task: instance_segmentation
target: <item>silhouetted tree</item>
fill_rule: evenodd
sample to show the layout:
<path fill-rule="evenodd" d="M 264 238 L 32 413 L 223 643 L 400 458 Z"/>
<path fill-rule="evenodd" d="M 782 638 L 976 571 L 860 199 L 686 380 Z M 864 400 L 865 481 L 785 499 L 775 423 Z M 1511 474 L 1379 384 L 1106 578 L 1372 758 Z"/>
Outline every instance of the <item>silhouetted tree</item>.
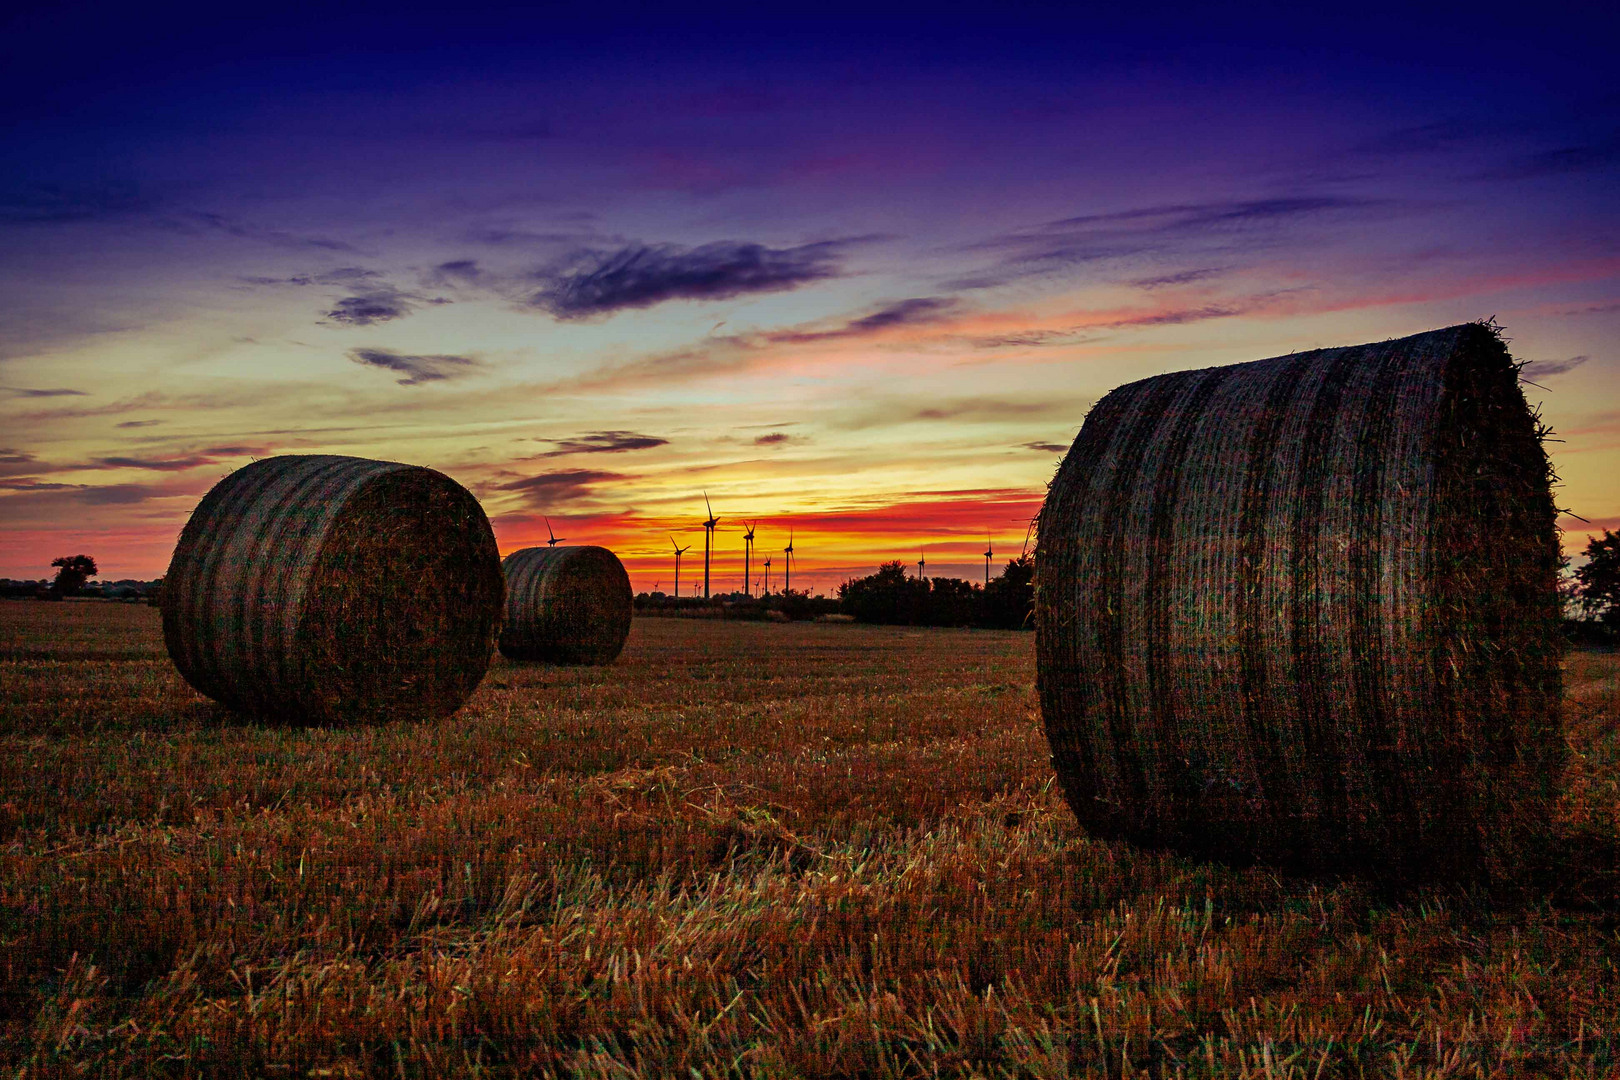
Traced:
<path fill-rule="evenodd" d="M 52 587 L 59 595 L 73 596 L 79 593 L 88 579 L 99 572 L 93 557 L 82 554 L 59 557 L 52 560 L 51 566 L 59 568 Z"/>
<path fill-rule="evenodd" d="M 979 621 L 981 613 L 981 587 L 962 579 L 943 577 L 933 577 L 924 582 L 928 588 L 928 613 L 926 621 L 929 625 L 950 626 L 970 626 Z"/>
<path fill-rule="evenodd" d="M 883 624 L 918 625 L 927 622 L 929 592 L 927 582 L 909 577 L 905 566 L 899 560 L 881 564 L 877 574 L 844 582 L 839 586 L 838 594 L 843 610 L 863 622 Z"/>
<path fill-rule="evenodd" d="M 1001 576 L 991 580 L 984 592 L 982 625 L 1010 629 L 1028 628 L 1033 610 L 1034 600 L 1033 578 L 1034 568 L 1032 557 L 1027 555 L 1008 561 Z"/>
<path fill-rule="evenodd" d="M 1578 584 L 1580 605 L 1589 615 L 1597 618 L 1612 629 L 1620 629 L 1620 534 L 1605 529 L 1601 538 L 1591 538 L 1584 552 L 1589 561 L 1574 572 Z"/>

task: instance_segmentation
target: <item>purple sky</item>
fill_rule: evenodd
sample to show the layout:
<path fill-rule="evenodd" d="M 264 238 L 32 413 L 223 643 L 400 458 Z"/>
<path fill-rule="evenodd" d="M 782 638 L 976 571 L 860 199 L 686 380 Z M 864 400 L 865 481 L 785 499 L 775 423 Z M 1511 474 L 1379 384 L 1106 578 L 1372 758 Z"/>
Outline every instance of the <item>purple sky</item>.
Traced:
<path fill-rule="evenodd" d="M 1561 504 L 1600 525 L 1620 526 L 1620 102 L 1609 56 L 1617 21 L 1607 7 L 1537 5 L 1532 23 L 1490 21 L 1475 8 L 1365 9 L 1308 16 L 1279 7 L 1108 12 L 783 9 L 769 22 L 739 11 L 600 6 L 564 17 L 481 7 L 280 8 L 270 17 L 70 4 L 6 18 L 0 42 L 0 576 L 44 577 L 51 556 L 85 550 L 113 577 L 161 574 L 177 530 L 203 490 L 254 455 L 329 451 L 410 461 L 446 470 L 480 494 L 506 551 L 544 538 L 545 515 L 570 539 L 614 545 L 643 589 L 668 577 L 668 534 L 700 546 L 703 490 L 723 517 L 724 572 L 740 580 L 740 519 L 762 519 L 776 549 L 795 524 L 805 577 L 822 589 L 891 557 L 977 577 L 986 534 L 1011 554 L 1088 406 L 1114 385 L 1152 373 L 1378 339 L 1495 315 L 1554 428 Z"/>

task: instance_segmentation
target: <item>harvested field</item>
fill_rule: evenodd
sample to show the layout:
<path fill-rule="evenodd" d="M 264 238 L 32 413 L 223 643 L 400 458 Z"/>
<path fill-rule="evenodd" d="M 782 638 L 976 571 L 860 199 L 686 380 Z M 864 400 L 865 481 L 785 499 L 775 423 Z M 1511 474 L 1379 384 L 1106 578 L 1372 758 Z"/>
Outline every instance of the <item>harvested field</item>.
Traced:
<path fill-rule="evenodd" d="M 1620 656 L 1576 653 L 1565 666 L 1568 759 L 1557 811 L 1562 863 L 1554 900 L 1432 888 L 1394 901 L 1366 889 L 1215 866 L 1087 837 L 1054 787 L 1035 697 L 1032 636 L 1018 633 L 640 619 L 615 666 L 553 669 L 498 660 L 465 709 L 447 721 L 337 729 L 275 729 L 234 718 L 188 688 L 165 657 L 158 611 L 137 605 L 6 603 L 0 614 L 0 1062 L 24 1076 L 87 1070 L 100 1075 L 1107 1076 L 1613 1075 L 1620 1066 L 1620 929 L 1613 862 L 1620 816 Z"/>

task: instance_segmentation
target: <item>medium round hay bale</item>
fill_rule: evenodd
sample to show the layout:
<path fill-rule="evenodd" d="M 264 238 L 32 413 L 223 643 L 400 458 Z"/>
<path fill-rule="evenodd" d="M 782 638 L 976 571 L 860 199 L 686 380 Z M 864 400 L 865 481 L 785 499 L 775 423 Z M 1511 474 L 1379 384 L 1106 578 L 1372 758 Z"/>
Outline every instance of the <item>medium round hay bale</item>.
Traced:
<path fill-rule="evenodd" d="M 208 696 L 247 714 L 313 724 L 440 718 L 454 712 L 474 690 L 490 664 L 504 596 L 498 552 L 488 520 L 475 498 L 455 481 L 431 469 L 349 457 L 292 454 L 258 461 L 227 476 L 206 495 L 183 530 L 164 581 L 163 622 L 167 649 L 186 681 Z"/>
<path fill-rule="evenodd" d="M 623 565 L 613 552 L 600 546 L 549 546 L 522 549 L 507 556 L 502 565 L 507 581 L 506 619 L 499 638 L 500 651 L 510 659 L 568 664 L 608 664 L 620 654 L 628 635 L 632 616 L 632 587 Z"/>
<path fill-rule="evenodd" d="M 1359 872 L 1386 879 L 1465 879 L 1509 870 L 1545 825 L 1562 759 L 1555 511 L 1540 430 L 1517 385 L 1517 368 L 1493 328 L 1472 323 L 1379 344 L 1320 350 L 1225 367 L 1165 374 L 1118 388 L 1096 405 L 1058 471 L 1041 514 L 1036 560 L 1038 687 L 1055 768 L 1075 814 L 1094 832 L 1233 862 L 1265 861 L 1304 871 Z"/>

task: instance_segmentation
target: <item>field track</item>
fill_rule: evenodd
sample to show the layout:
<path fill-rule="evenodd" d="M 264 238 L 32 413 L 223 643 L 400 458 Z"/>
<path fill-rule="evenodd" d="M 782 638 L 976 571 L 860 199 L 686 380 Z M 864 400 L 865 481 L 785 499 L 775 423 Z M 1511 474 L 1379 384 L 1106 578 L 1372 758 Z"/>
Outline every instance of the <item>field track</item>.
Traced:
<path fill-rule="evenodd" d="M 1066 1076 L 1620 1075 L 1620 656 L 1574 653 L 1566 670 L 1571 758 L 1557 844 L 1543 879 L 1516 896 L 1434 891 L 1401 897 L 1182 860 L 1088 839 L 1055 792 L 1036 709 L 1032 637 L 1019 633 L 639 619 L 614 666 L 571 669 L 497 661 L 468 706 L 444 723 L 333 730 L 263 727 L 225 716 L 183 683 L 164 654 L 156 609 L 96 602 L 0 602 L 0 1067 L 24 1075 Z"/>

